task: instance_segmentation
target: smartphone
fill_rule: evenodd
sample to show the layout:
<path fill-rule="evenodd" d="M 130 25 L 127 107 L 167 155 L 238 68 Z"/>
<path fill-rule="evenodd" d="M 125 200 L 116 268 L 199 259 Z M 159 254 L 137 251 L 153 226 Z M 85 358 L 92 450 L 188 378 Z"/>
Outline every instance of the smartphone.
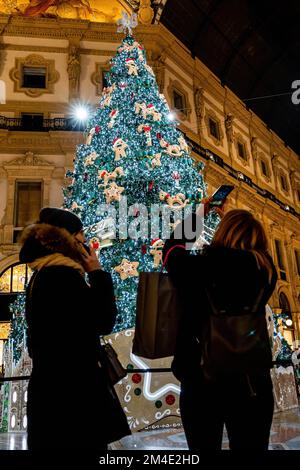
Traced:
<path fill-rule="evenodd" d="M 82 247 L 86 250 L 89 255 L 91 254 L 90 249 L 90 248 L 87 244 L 83 243 L 82 242 Z"/>
<path fill-rule="evenodd" d="M 209 205 L 212 207 L 221 207 L 225 201 L 225 200 L 230 193 L 234 188 L 234 186 L 232 185 L 221 185 L 215 192 L 211 197 L 211 200 Z"/>

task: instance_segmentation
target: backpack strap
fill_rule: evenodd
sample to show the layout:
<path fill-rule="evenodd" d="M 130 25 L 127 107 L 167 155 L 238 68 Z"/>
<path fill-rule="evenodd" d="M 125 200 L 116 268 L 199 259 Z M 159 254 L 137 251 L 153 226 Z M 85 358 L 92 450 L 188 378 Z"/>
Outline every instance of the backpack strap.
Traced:
<path fill-rule="evenodd" d="M 211 294 L 211 290 L 206 286 L 205 285 L 205 290 L 209 303 L 214 314 L 215 315 L 219 316 L 221 314 L 225 314 L 228 312 L 224 309 L 220 310 L 216 305 L 213 299 Z M 253 303 L 252 307 L 249 311 L 247 307 L 247 312 L 249 313 L 256 314 L 258 311 L 260 306 L 261 300 L 265 291 L 265 287 L 261 287 L 261 288 Z M 243 310 L 245 310 L 245 307 L 243 307 Z"/>

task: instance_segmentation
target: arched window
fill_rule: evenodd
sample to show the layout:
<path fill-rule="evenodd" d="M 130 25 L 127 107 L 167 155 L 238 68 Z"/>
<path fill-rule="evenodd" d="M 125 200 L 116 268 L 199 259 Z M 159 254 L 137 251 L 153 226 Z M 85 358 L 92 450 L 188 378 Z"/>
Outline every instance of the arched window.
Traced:
<path fill-rule="evenodd" d="M 291 316 L 291 311 L 289 302 L 287 297 L 282 291 L 279 296 L 279 300 L 280 308 L 282 309 L 282 313 L 284 314 L 288 314 L 286 315 Z"/>
<path fill-rule="evenodd" d="M 27 284 L 32 274 L 32 270 L 25 264 L 15 264 L 6 269 L 0 276 L 0 294 L 16 293 L 24 291 Z"/>

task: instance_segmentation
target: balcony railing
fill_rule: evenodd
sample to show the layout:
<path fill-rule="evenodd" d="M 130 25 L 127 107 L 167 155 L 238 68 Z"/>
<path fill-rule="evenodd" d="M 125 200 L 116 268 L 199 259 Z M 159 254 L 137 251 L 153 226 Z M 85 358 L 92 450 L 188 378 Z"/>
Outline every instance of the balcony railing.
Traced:
<path fill-rule="evenodd" d="M 51 119 L 31 120 L 33 121 L 27 120 L 25 121 L 22 117 L 18 118 L 11 118 L 3 116 L 0 116 L 0 129 L 16 131 L 47 132 L 51 130 L 56 131 L 78 131 L 83 132 L 85 129 L 85 124 L 77 121 L 72 118 L 55 118 Z"/>

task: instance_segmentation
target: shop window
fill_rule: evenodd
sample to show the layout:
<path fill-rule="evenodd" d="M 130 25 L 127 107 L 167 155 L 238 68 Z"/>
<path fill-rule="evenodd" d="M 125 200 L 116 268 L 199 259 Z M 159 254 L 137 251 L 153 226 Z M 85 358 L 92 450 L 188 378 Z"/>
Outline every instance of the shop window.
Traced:
<path fill-rule="evenodd" d="M 17 181 L 15 191 L 15 202 L 14 225 L 14 243 L 16 243 L 18 234 L 24 227 L 30 224 L 35 222 L 38 218 L 42 203 L 42 182 L 29 182 Z"/>
<path fill-rule="evenodd" d="M 214 119 L 210 118 L 209 119 L 209 131 L 210 133 L 215 139 L 220 140 L 219 128 L 218 124 Z"/>
<path fill-rule="evenodd" d="M 238 153 L 239 157 L 243 159 L 243 160 L 247 160 L 246 153 L 245 145 L 242 143 L 238 141 L 237 143 Z"/>
<path fill-rule="evenodd" d="M 46 77 L 47 71 L 46 67 L 37 67 L 23 66 L 23 78 L 22 87 L 25 88 L 36 88 L 45 89 L 46 87 Z"/>
<path fill-rule="evenodd" d="M 21 292 L 25 291 L 25 288 L 32 274 L 32 270 L 25 264 L 17 264 L 10 267 L 4 271 L 0 277 L 0 294 L 7 294 L 12 293 Z"/>
<path fill-rule="evenodd" d="M 174 108 L 180 111 L 185 112 L 185 100 L 183 95 L 176 90 L 174 90 L 173 93 L 173 98 Z"/>
<path fill-rule="evenodd" d="M 284 191 L 288 191 L 288 187 L 287 180 L 285 175 L 281 174 L 280 176 L 280 180 L 281 186 Z"/>
<path fill-rule="evenodd" d="M 268 168 L 266 162 L 263 160 L 260 161 L 261 165 L 261 170 L 263 175 L 265 176 L 269 176 L 268 172 Z"/>
<path fill-rule="evenodd" d="M 109 85 L 107 78 L 107 73 L 109 72 L 105 71 L 102 71 L 102 88 L 108 87 Z"/>

